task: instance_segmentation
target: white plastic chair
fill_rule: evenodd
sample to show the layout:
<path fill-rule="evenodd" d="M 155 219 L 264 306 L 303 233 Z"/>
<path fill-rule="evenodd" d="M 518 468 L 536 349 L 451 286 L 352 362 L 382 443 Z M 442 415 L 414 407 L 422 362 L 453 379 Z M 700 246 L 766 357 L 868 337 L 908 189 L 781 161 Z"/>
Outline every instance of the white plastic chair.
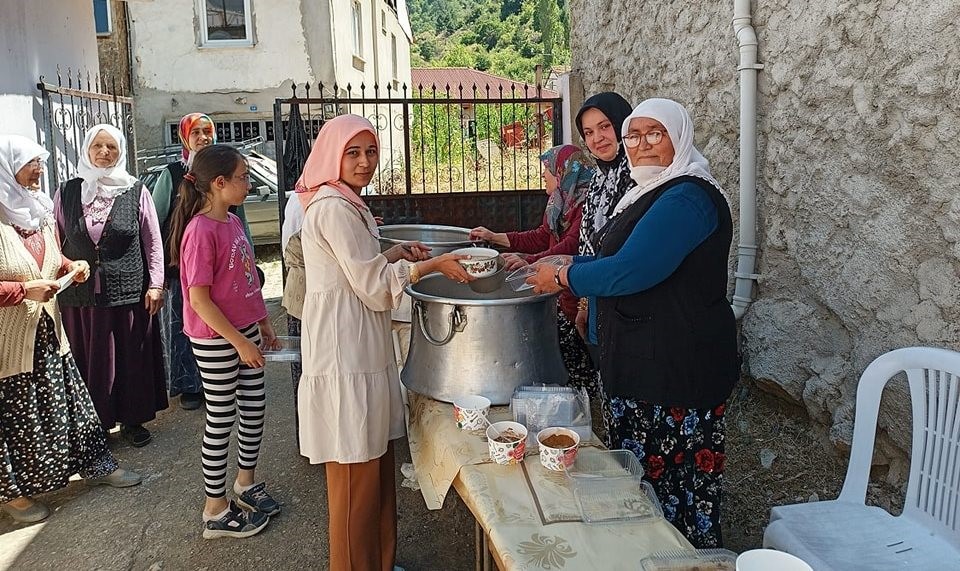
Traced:
<path fill-rule="evenodd" d="M 848 469 L 840 495 L 836 500 L 772 507 L 770 522 L 764 533 L 763 546 L 788 552 L 801 558 L 817 571 L 868 571 L 917 569 L 930 570 L 960 569 L 960 400 L 960 353 L 944 349 L 914 347 L 894 350 L 879 357 L 866 368 L 858 384 L 853 441 Z M 881 394 L 887 382 L 902 371 L 906 373 L 911 394 L 913 425 L 910 475 L 902 515 L 895 517 L 879 507 L 865 506 L 865 499 L 873 453 Z"/>

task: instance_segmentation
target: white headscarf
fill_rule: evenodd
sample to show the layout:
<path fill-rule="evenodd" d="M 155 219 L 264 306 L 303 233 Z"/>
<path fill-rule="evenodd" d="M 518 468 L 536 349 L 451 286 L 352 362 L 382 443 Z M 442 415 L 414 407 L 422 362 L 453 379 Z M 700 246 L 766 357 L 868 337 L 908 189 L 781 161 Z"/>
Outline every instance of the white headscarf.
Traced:
<path fill-rule="evenodd" d="M 0 216 L 3 222 L 17 226 L 30 231 L 34 231 L 40 228 L 44 221 L 52 217 L 53 202 L 42 190 L 31 190 L 24 187 L 16 181 L 16 174 L 28 163 L 34 159 L 46 160 L 49 156 L 47 150 L 29 138 L 16 135 L 0 135 Z"/>
<path fill-rule="evenodd" d="M 81 190 L 81 201 L 83 205 L 90 205 L 98 195 L 108 198 L 114 198 L 133 186 L 137 179 L 128 173 L 126 169 L 126 140 L 121 131 L 112 125 L 106 124 L 101 124 L 91 127 L 86 131 L 79 159 L 80 161 L 77 176 L 83 179 Z M 118 146 L 119 152 L 118 160 L 114 166 L 105 168 L 96 167 L 89 158 L 89 150 L 93 140 L 100 131 L 104 131 L 114 139 Z"/>
<path fill-rule="evenodd" d="M 614 210 L 614 217 L 620 213 L 647 193 L 659 187 L 667 181 L 684 176 L 694 176 L 705 180 L 722 191 L 720 185 L 711 175 L 708 162 L 694 146 L 694 130 L 692 121 L 688 112 L 681 104 L 668 99 L 652 98 L 641 102 L 623 122 L 621 131 L 624 136 L 628 133 L 630 123 L 634 118 L 643 117 L 654 119 L 660 122 L 666 129 L 674 148 L 675 153 L 672 163 L 654 177 L 628 191 L 618 203 Z"/>

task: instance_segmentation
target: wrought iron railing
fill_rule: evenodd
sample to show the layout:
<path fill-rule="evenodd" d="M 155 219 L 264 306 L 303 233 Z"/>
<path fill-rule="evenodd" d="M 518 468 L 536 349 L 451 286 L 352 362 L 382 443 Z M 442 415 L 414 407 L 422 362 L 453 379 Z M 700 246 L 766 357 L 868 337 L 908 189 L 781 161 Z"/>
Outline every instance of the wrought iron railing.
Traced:
<path fill-rule="evenodd" d="M 40 76 L 37 87 L 41 94 L 46 145 L 53 159 L 48 163 L 47 175 L 50 188 L 55 188 L 62 182 L 72 177 L 77 168 L 85 131 L 91 126 L 102 123 L 112 124 L 126 134 L 127 144 L 128 170 L 136 175 L 136 141 L 134 123 L 134 99 L 122 94 L 123 87 L 112 78 L 105 78 L 67 69 L 65 81 L 58 66 L 55 85 L 46 82 L 44 76 Z"/>

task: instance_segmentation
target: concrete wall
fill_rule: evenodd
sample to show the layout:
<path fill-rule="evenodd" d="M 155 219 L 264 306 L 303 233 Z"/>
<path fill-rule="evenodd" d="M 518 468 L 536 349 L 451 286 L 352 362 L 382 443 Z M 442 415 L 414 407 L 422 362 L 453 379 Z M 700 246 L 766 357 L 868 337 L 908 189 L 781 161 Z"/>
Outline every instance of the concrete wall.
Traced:
<path fill-rule="evenodd" d="M 957 42 L 960 2 L 896 3 L 881 1 L 802 3 L 779 0 L 754 4 L 761 63 L 759 109 L 759 297 L 741 324 L 746 373 L 791 400 L 803 405 L 839 448 L 851 438 L 854 393 L 859 375 L 871 360 L 891 348 L 920 344 L 960 349 L 960 179 L 955 172 L 960 159 L 960 46 Z M 737 48 L 731 25 L 733 3 L 654 2 L 649 0 L 571 0 L 573 69 L 582 76 L 586 93 L 615 88 L 634 102 L 649 96 L 673 97 L 686 104 L 695 119 L 697 144 L 711 162 L 713 172 L 734 198 L 737 192 L 738 128 Z M 901 384 L 888 389 L 880 421 L 883 432 L 875 461 L 891 465 L 890 480 L 901 480 L 911 431 L 908 398 Z"/>
<path fill-rule="evenodd" d="M 92 3 L 87 0 L 0 0 L 0 106 L 0 132 L 21 134 L 38 140 L 42 139 L 42 110 L 36 85 L 40 76 L 44 75 L 47 82 L 56 84 L 57 65 L 63 70 L 65 81 L 67 68 L 88 71 L 93 76 L 99 72 Z"/>
<path fill-rule="evenodd" d="M 138 139 L 142 148 L 164 145 L 163 132 L 166 121 L 175 120 L 187 113 L 199 111 L 224 119 L 251 120 L 271 118 L 274 98 L 291 96 L 291 82 L 316 81 L 310 67 L 299 0 L 275 0 L 270 3 L 251 1 L 255 44 L 250 47 L 200 47 L 199 23 L 196 0 L 165 0 L 161 2 L 128 2 L 131 20 L 136 82 Z"/>

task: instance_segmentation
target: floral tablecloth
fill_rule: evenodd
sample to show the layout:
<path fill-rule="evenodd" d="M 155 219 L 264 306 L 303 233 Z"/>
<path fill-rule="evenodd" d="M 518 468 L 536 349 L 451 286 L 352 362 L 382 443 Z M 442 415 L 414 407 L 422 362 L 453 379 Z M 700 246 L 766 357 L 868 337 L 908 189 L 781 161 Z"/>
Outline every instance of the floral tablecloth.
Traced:
<path fill-rule="evenodd" d="M 491 551 L 506 570 L 560 570 L 567 569 L 638 570 L 640 559 L 653 551 L 691 547 L 684 537 L 662 517 L 643 522 L 591 525 L 582 522 L 570 484 L 564 475 L 542 468 L 533 446 L 522 464 L 514 466 L 500 466 L 490 461 L 483 431 L 460 431 L 453 420 L 452 406 L 408 390 L 409 416 L 408 437 L 416 475 L 428 509 L 441 509 L 446 494 L 452 484 L 488 535 Z M 506 406 L 491 409 L 490 418 L 495 421 L 511 417 Z"/>

